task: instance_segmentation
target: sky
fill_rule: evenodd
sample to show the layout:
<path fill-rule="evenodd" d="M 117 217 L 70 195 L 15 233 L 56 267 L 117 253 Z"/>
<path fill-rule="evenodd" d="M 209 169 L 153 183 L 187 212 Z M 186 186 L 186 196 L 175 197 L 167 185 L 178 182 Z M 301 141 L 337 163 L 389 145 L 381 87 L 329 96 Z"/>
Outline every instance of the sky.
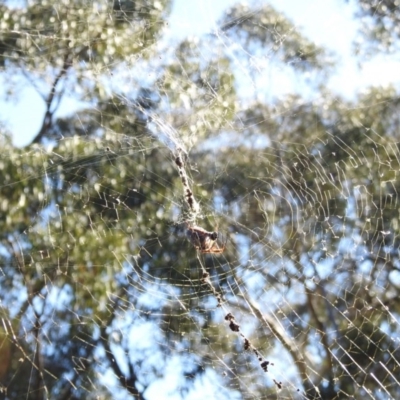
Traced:
<path fill-rule="evenodd" d="M 326 47 L 334 52 L 339 60 L 337 72 L 331 78 L 329 84 L 330 88 L 340 92 L 344 97 L 353 98 L 355 93 L 370 85 L 381 85 L 385 86 L 393 82 L 399 82 L 399 72 L 400 63 L 394 61 L 388 57 L 378 56 L 372 60 L 360 66 L 353 55 L 352 42 L 356 37 L 358 25 L 354 19 L 355 7 L 354 2 L 342 0 L 272 0 L 258 2 L 262 4 L 269 3 L 277 10 L 285 14 L 303 34 L 317 44 Z M 174 29 L 176 35 L 197 34 L 215 31 L 216 27 L 216 22 L 225 9 L 238 3 L 234 0 L 196 0 L 189 2 L 185 0 L 175 0 L 174 8 L 171 18 L 170 27 Z M 279 81 L 279 85 L 282 90 L 291 90 L 290 82 Z"/>
<path fill-rule="evenodd" d="M 328 87 L 345 97 L 350 98 L 367 86 L 374 85 L 387 85 L 391 83 L 398 83 L 398 74 L 400 63 L 380 55 L 360 67 L 352 55 L 352 42 L 356 35 L 357 25 L 353 18 L 354 6 L 342 0 L 270 0 L 269 4 L 286 15 L 302 33 L 317 44 L 322 45 L 335 52 L 339 63 L 337 70 L 328 83 Z M 234 0 L 174 0 L 171 16 L 169 22 L 169 35 L 176 39 L 181 39 L 187 36 L 200 35 L 216 31 L 217 23 L 225 10 L 238 2 Z M 0 119 L 6 122 L 6 127 L 13 132 L 13 142 L 18 146 L 28 145 L 40 128 L 45 110 L 44 101 L 33 88 L 26 84 L 19 101 L 15 103 L 8 103 L 0 102 Z M 293 81 L 283 74 L 265 74 L 269 92 L 286 94 L 293 91 Z M 58 115 L 64 115 L 74 112 L 78 106 L 72 97 L 63 100 L 58 111 Z M 268 1 L 259 1 L 260 4 Z"/>

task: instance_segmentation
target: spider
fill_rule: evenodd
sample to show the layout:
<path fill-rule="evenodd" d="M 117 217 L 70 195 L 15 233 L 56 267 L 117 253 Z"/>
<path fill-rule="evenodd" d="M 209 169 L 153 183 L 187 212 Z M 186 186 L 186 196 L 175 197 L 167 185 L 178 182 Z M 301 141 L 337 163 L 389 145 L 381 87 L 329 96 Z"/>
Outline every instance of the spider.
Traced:
<path fill-rule="evenodd" d="M 196 249 L 201 251 L 201 253 L 220 254 L 224 251 L 226 242 L 222 248 L 220 248 L 217 243 L 218 235 L 218 231 L 210 232 L 198 226 L 188 226 L 187 231 L 187 235 L 189 239 L 192 243 Z"/>

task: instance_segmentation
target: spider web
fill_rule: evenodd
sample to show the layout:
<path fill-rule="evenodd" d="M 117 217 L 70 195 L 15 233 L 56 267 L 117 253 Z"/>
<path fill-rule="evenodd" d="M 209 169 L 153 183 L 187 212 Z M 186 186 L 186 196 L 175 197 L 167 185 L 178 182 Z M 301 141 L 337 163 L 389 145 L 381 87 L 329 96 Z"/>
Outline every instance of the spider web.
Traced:
<path fill-rule="evenodd" d="M 57 2 L 0 3 L 0 62 L 6 101 L 18 97 L 28 84 L 44 101 L 45 111 L 31 144 L 21 149 L 13 145 L 5 117 L 1 135 L 1 157 L 0 372 L 1 396 L 6 399 L 94 399 L 200 399 L 289 399 L 396 398 L 400 395 L 399 362 L 399 229 L 398 172 L 400 168 L 398 141 L 398 95 L 395 87 L 369 88 L 349 101 L 324 85 L 333 62 L 331 54 L 305 37 L 296 26 L 266 3 L 237 4 L 224 12 L 215 31 L 178 41 L 168 36 L 169 1 L 67 1 Z M 297 80 L 293 92 L 275 97 L 266 91 L 265 78 L 273 69 L 276 79 Z M 391 16 L 385 1 L 365 17 L 364 29 L 377 15 L 381 24 Z M 187 235 L 187 229 L 204 229 L 202 236 Z M 313 95 L 295 92 L 306 87 Z M 204 238 L 212 240 L 208 244 L 201 250 Z"/>

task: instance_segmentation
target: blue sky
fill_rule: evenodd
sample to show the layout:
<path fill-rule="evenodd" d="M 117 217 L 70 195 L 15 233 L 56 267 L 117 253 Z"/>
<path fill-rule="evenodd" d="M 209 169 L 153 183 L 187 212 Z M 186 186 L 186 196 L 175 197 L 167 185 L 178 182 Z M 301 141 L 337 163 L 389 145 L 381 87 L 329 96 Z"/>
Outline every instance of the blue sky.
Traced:
<path fill-rule="evenodd" d="M 268 1 L 259 1 L 258 4 L 270 3 L 275 9 L 282 12 L 310 39 L 315 43 L 328 48 L 336 53 L 339 63 L 337 71 L 332 77 L 328 86 L 346 97 L 353 97 L 355 93 L 370 85 L 386 85 L 399 82 L 398 74 L 400 63 L 382 55 L 376 57 L 360 66 L 352 54 L 353 41 L 356 37 L 358 26 L 354 18 L 355 8 L 354 1 L 336 0 L 272 0 Z M 228 7 L 232 6 L 238 2 L 234 0 L 175 0 L 170 25 L 174 35 L 181 37 L 215 31 L 217 21 Z M 292 91 L 291 83 L 284 77 L 280 77 L 281 79 L 277 85 L 281 91 Z"/>
<path fill-rule="evenodd" d="M 383 56 L 379 56 L 359 67 L 352 55 L 352 42 L 356 35 L 357 25 L 353 19 L 354 7 L 343 0 L 272 0 L 270 4 L 288 16 L 298 29 L 317 44 L 325 46 L 337 54 L 339 61 L 339 67 L 328 83 L 328 87 L 337 93 L 346 97 L 353 97 L 355 93 L 370 85 L 387 85 L 391 83 L 397 84 L 400 63 Z M 215 31 L 217 22 L 225 10 L 237 2 L 233 0 L 174 0 L 172 12 L 169 24 L 169 35 L 177 39 L 190 35 L 199 35 Z M 0 119 L 6 122 L 7 126 L 13 133 L 13 140 L 16 145 L 21 146 L 28 144 L 40 128 L 45 110 L 44 102 L 34 89 L 27 84 L 19 101 L 15 103 L 1 104 L 0 111 Z M 293 91 L 293 80 L 284 74 L 271 72 L 265 75 L 269 92 L 285 94 Z M 76 110 L 77 106 L 73 98 L 63 99 L 58 114 L 67 114 Z M 267 3 L 260 0 L 258 4 Z M 264 70 L 269 66 L 263 66 Z"/>

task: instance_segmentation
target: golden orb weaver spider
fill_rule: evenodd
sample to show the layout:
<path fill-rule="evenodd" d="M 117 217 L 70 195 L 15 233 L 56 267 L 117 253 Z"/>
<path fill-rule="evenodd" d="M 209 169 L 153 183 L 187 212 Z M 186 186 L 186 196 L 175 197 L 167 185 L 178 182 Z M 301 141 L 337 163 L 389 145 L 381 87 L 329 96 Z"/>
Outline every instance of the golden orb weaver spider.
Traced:
<path fill-rule="evenodd" d="M 226 243 L 220 248 L 217 243 L 218 235 L 218 231 L 210 232 L 198 226 L 190 226 L 190 224 L 187 228 L 187 236 L 196 249 L 200 251 L 201 253 L 220 254 L 225 250 Z"/>

